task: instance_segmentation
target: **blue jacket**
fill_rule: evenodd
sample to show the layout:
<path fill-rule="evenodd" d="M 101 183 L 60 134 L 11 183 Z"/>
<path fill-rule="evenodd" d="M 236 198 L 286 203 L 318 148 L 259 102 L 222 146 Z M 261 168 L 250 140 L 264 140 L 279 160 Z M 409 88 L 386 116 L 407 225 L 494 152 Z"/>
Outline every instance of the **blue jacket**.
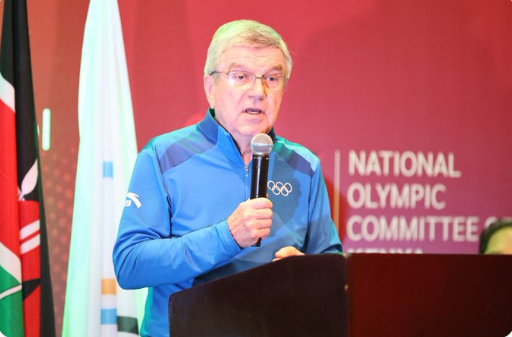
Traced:
<path fill-rule="evenodd" d="M 270 134 L 274 142 L 269 164 L 268 198 L 273 202 L 273 217 L 270 236 L 262 241 L 261 247 L 240 248 L 231 235 L 227 223 L 227 218 L 239 204 L 250 198 L 251 178 L 251 164 L 247 168 L 233 139 L 215 120 L 211 109 L 202 121 L 195 125 L 156 137 L 147 144 L 137 157 L 113 254 L 116 276 L 121 287 L 129 289 L 149 287 L 141 335 L 164 336 L 169 335 L 168 316 L 168 300 L 170 295 L 199 283 L 232 274 L 270 262 L 274 257 L 275 252 L 286 246 L 292 246 L 307 254 L 338 252 L 342 249 L 338 234 L 331 219 L 329 201 L 318 158 L 304 147 L 276 136 L 273 129 Z"/>

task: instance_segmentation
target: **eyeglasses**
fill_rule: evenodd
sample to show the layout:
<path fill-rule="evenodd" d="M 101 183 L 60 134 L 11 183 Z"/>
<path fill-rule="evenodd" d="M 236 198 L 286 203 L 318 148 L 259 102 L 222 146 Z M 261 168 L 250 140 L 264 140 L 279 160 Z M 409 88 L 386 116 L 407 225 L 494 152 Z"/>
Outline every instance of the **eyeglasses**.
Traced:
<path fill-rule="evenodd" d="M 287 82 L 287 78 L 281 74 L 266 74 L 259 77 L 252 73 L 245 71 L 238 70 L 226 73 L 217 71 L 213 71 L 210 75 L 219 74 L 223 74 L 228 76 L 228 81 L 231 86 L 238 88 L 242 90 L 247 90 L 253 86 L 256 80 L 256 79 L 260 79 L 269 91 L 274 92 L 284 92 Z"/>

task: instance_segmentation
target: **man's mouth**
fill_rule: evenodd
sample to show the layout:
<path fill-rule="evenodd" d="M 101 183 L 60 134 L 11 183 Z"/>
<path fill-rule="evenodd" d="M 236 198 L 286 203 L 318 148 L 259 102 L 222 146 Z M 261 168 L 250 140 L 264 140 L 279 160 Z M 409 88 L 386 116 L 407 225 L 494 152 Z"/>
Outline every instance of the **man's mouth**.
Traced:
<path fill-rule="evenodd" d="M 254 114 L 259 114 L 263 112 L 261 109 L 253 108 L 248 108 L 243 111 L 245 113 L 256 115 Z"/>

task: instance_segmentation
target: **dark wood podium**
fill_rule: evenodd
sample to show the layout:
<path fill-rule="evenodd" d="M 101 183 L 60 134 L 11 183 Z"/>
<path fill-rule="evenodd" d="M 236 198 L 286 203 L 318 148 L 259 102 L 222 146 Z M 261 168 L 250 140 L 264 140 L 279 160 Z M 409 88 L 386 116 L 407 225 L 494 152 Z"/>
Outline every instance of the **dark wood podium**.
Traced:
<path fill-rule="evenodd" d="M 331 255 L 320 255 L 288 258 L 237 274 L 199 285 L 172 295 L 169 301 L 169 317 L 171 336 L 377 336 L 506 336 L 512 332 L 512 256 L 371 254 Z"/>

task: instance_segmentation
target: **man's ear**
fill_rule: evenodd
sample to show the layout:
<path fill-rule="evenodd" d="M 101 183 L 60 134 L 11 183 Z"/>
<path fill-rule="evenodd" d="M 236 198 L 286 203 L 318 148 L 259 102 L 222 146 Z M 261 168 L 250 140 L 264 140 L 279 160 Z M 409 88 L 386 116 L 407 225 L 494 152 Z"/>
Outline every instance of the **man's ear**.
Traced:
<path fill-rule="evenodd" d="M 204 88 L 206 96 L 210 106 L 210 108 L 214 109 L 215 108 L 214 99 L 214 95 L 215 85 L 213 77 L 210 75 L 204 75 Z"/>

